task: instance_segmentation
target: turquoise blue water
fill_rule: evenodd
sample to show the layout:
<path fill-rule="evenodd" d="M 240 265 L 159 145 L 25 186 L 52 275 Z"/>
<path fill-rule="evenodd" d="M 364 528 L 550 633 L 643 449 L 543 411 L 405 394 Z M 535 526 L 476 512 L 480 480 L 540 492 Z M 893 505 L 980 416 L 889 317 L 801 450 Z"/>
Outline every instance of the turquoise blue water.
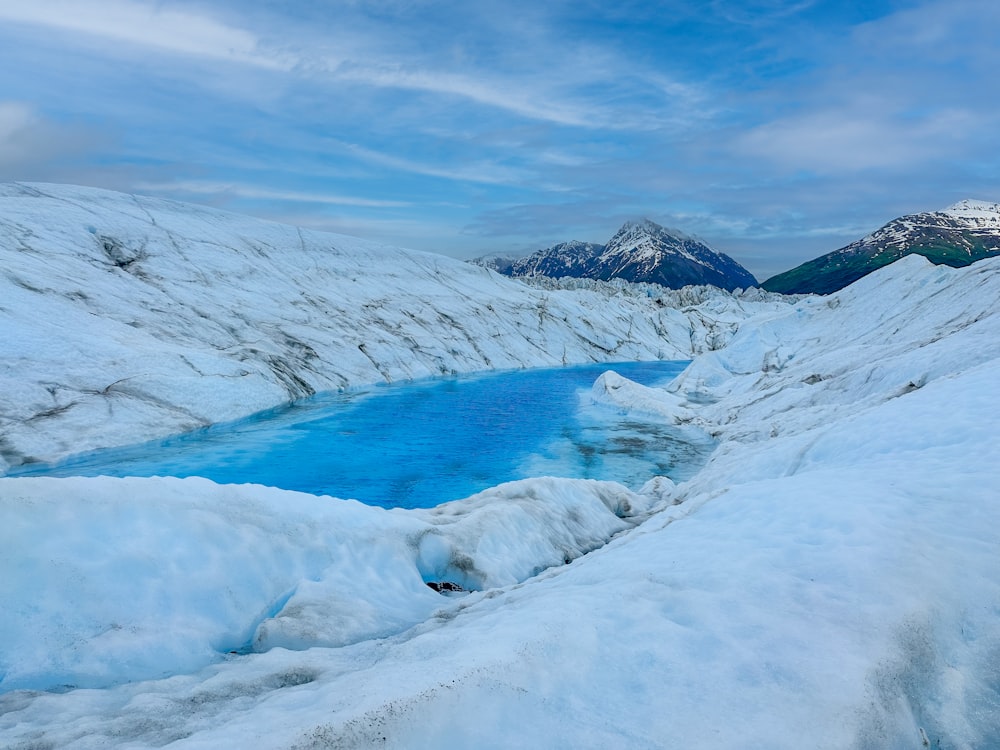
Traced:
<path fill-rule="evenodd" d="M 711 446 L 687 442 L 672 428 L 629 419 L 590 403 L 589 390 L 595 379 L 608 368 L 645 385 L 665 384 L 684 368 L 686 362 L 650 362 L 512 371 L 377 386 L 344 393 L 329 393 L 237 421 L 141 445 L 91 452 L 57 464 L 27 467 L 11 475 L 96 476 L 204 476 L 221 483 L 255 483 L 358 500 L 383 507 L 431 507 L 445 501 L 462 498 L 505 481 L 543 475 L 615 480 L 635 488 L 657 473 L 683 480 L 700 465 Z"/>

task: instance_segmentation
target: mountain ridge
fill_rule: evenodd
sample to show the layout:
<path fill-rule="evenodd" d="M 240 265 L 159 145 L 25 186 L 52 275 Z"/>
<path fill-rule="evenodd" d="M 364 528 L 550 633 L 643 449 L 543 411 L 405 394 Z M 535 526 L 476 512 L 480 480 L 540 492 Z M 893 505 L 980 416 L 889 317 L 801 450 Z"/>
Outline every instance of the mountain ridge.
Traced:
<path fill-rule="evenodd" d="M 868 235 L 839 249 L 813 259 L 764 281 L 761 285 L 767 291 L 789 294 L 808 293 L 827 294 L 837 291 L 870 273 L 907 255 L 918 254 L 937 264 L 961 267 L 986 257 L 1000 254 L 1000 204 L 981 200 L 965 199 L 942 210 L 907 215 L 894 219 Z"/>
<path fill-rule="evenodd" d="M 648 219 L 626 222 L 606 244 L 569 241 L 540 250 L 524 258 L 517 259 L 498 256 L 486 256 L 469 261 L 511 276 L 535 277 L 539 276 L 588 278 L 605 281 L 618 278 L 631 282 L 652 283 L 675 289 L 691 285 L 712 285 L 729 291 L 757 286 L 757 279 L 737 262 L 725 254 L 714 251 L 704 243 L 678 230 L 665 228 Z"/>

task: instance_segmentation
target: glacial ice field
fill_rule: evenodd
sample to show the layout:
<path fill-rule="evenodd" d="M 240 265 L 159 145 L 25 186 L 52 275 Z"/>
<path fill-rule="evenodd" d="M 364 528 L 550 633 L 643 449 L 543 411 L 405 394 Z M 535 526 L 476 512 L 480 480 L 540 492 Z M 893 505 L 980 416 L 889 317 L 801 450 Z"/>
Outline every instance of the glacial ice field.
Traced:
<path fill-rule="evenodd" d="M 690 365 L 666 387 L 647 387 L 610 372 L 595 378 L 589 399 L 628 419 L 701 430 L 718 443 L 703 467 L 681 482 L 651 476 L 640 488 L 586 479 L 526 478 L 427 509 L 386 509 L 294 491 L 201 479 L 0 477 L 0 746 L 74 748 L 456 748 L 990 748 L 1000 739 L 1000 259 L 952 270 L 911 255 L 828 297 L 791 299 L 693 289 L 659 297 L 627 287 L 542 291 L 431 256 L 289 229 L 177 204 L 59 186 L 10 186 L 0 199 L 0 347 L 0 432 L 6 468 L 244 416 L 313 390 L 427 374 L 618 359 L 693 358 Z M 276 280 L 265 285 L 251 268 L 264 262 Z"/>
<path fill-rule="evenodd" d="M 724 344 L 749 314 L 788 307 L 785 298 L 754 289 L 733 295 L 708 287 L 672 291 L 604 285 L 565 291 L 537 290 L 479 267 L 437 255 L 388 247 L 350 237 L 310 231 L 185 204 L 60 185 L 0 184 L 0 352 L 0 472 L 29 461 L 52 461 L 92 449 L 140 442 L 237 419 L 321 392 L 458 373 L 618 361 L 679 360 Z"/>

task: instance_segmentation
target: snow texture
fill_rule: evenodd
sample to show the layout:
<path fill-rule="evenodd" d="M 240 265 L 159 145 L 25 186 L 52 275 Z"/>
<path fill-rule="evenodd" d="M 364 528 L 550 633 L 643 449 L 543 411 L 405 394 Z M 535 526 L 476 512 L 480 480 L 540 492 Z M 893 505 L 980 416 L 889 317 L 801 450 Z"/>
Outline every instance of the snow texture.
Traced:
<path fill-rule="evenodd" d="M 940 211 L 904 216 L 894 220 L 867 236 L 835 252 L 849 254 L 857 250 L 870 250 L 884 247 L 906 249 L 913 245 L 926 233 L 943 234 L 949 238 L 947 244 L 961 247 L 969 245 L 969 239 L 964 234 L 984 240 L 995 249 L 1000 239 L 1000 204 L 966 199 Z"/>
<path fill-rule="evenodd" d="M 706 342 L 704 317 L 739 321 L 757 309 L 785 306 L 774 298 L 740 299 L 718 292 L 708 299 L 729 312 L 707 314 L 668 307 L 644 295 L 533 289 L 473 265 L 436 255 L 383 246 L 348 237 L 308 231 L 194 206 L 91 189 L 51 185 L 0 185 L 0 444 L 0 472 L 28 461 L 51 461 L 93 448 L 129 444 L 240 417 L 321 391 L 449 373 L 601 361 L 684 359 L 718 341 Z"/>
<path fill-rule="evenodd" d="M 982 201 L 966 199 L 949 207 L 942 212 L 956 218 L 971 220 L 980 226 L 991 226 L 1000 229 L 1000 203 Z"/>
<path fill-rule="evenodd" d="M 358 503 L 251 485 L 218 485 L 202 478 L 105 478 L 49 479 L 0 479 L 0 545 L 18 573 L 0 582 L 5 618 L 1 628 L 0 689 L 102 687 L 117 683 L 192 671 L 233 652 L 341 646 L 397 633 L 431 617 L 442 605 L 442 597 L 425 584 L 446 582 L 466 591 L 506 587 L 585 554 L 634 524 L 634 516 L 647 509 L 658 494 L 637 495 L 616 484 L 591 480 L 538 479 L 505 484 L 456 503 L 447 503 L 430 510 L 390 511 Z"/>
<path fill-rule="evenodd" d="M 636 494 L 611 483 L 532 478 L 426 511 L 389 511 L 256 486 L 220 486 L 200 479 L 1 479 L 3 632 L 0 638 L 0 744 L 14 747 L 333 748 L 337 747 L 768 748 L 980 748 L 1000 746 L 1000 429 L 996 395 L 1000 379 L 1000 258 L 954 269 L 911 255 L 830 296 L 759 309 L 720 349 L 703 353 L 665 390 L 643 388 L 607 373 L 594 386 L 594 400 L 633 419 L 670 420 L 712 433 L 721 443 L 700 473 L 678 485 L 657 477 Z M 76 351 L 64 348 L 57 374 L 66 379 L 78 368 Z M 456 584 L 467 591 L 435 592 L 425 582 Z M 605 310 L 634 303 L 605 295 Z M 122 410 L 115 416 L 128 429 L 136 415 Z"/>

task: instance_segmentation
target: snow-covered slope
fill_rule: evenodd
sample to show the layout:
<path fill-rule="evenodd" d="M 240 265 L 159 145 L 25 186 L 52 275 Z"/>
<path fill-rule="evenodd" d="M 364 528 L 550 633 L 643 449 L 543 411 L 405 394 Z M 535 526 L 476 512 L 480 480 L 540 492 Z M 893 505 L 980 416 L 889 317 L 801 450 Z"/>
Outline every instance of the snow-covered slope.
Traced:
<path fill-rule="evenodd" d="M 1000 203 L 968 199 L 964 199 L 940 212 L 951 217 L 964 220 L 970 224 L 982 228 L 1000 229 Z"/>
<path fill-rule="evenodd" d="M 23 688 L 0 695 L 0 745 L 17 747 L 328 748 L 338 747 L 767 748 L 983 748 L 1000 746 L 1000 425 L 996 395 L 1000 377 L 1000 258 L 953 270 L 913 256 L 880 270 L 834 295 L 763 307 L 717 350 L 701 354 L 667 391 L 642 388 L 610 373 L 594 383 L 594 399 L 627 421 L 668 420 L 715 433 L 721 444 L 701 472 L 683 485 L 655 478 L 638 494 L 610 484 L 552 479 L 525 480 L 428 511 L 392 511 L 254 486 L 221 487 L 201 479 L 0 479 L 0 609 L 0 687 Z M 461 583 L 472 592 L 450 597 L 423 586 L 424 581 Z M 61 682 L 107 688 L 59 692 Z"/>
<path fill-rule="evenodd" d="M 49 460 L 96 447 L 136 442 L 238 417 L 322 390 L 454 372 L 614 360 L 683 359 L 706 346 L 699 312 L 669 309 L 646 296 L 536 290 L 457 260 L 257 220 L 200 207 L 85 188 L 17 184 L 0 187 L 0 471 L 29 460 Z M 726 297 L 714 316 L 733 324 L 761 306 L 781 306 L 775 299 Z"/>

